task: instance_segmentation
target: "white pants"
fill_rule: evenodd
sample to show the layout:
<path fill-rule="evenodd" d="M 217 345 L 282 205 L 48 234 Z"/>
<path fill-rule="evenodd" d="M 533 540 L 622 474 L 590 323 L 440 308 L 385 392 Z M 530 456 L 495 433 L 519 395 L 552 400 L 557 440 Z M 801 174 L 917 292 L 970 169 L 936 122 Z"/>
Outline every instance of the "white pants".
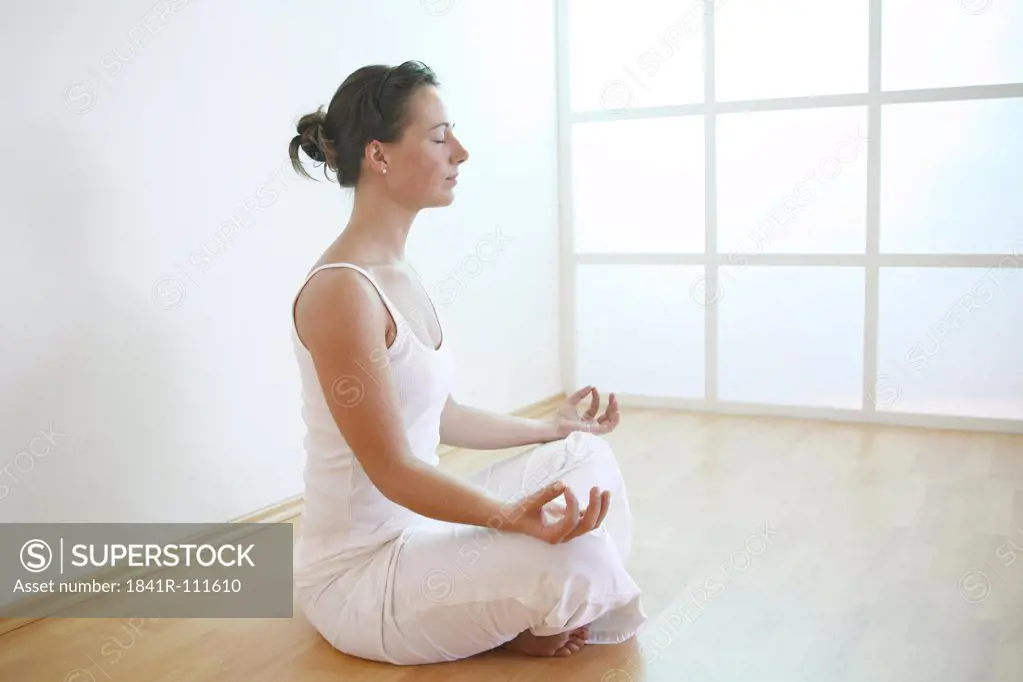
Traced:
<path fill-rule="evenodd" d="M 336 649 L 358 657 L 401 665 L 420 664 L 457 660 L 498 647 L 526 630 L 541 636 L 561 633 L 590 624 L 590 644 L 617 643 L 634 636 L 646 617 L 640 602 L 641 591 L 623 566 L 630 549 L 632 518 L 620 470 L 609 445 L 600 437 L 578 432 L 566 439 L 538 446 L 494 465 L 470 477 L 473 482 L 501 500 L 518 499 L 555 480 L 565 480 L 585 509 L 592 485 L 611 492 L 611 506 L 601 527 L 566 543 L 552 545 L 528 536 L 495 529 L 425 520 L 373 555 L 361 566 L 316 589 L 306 590 L 299 596 L 310 621 Z"/>

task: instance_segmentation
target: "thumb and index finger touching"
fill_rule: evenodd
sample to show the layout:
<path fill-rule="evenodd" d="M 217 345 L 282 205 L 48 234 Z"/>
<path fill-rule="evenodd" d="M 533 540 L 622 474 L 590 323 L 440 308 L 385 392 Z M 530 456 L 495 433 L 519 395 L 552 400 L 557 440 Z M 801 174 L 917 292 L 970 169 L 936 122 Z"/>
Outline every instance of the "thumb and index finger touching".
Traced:
<path fill-rule="evenodd" d="M 561 479 L 542 488 L 526 498 L 522 505 L 524 509 L 536 510 L 564 495 L 566 507 L 564 516 L 566 520 L 575 521 L 580 514 L 579 501 L 573 492 Z"/>
<path fill-rule="evenodd" d="M 538 490 L 527 497 L 525 501 L 525 507 L 531 509 L 536 509 L 556 499 L 566 491 L 567 487 L 564 481 L 558 480 Z"/>
<path fill-rule="evenodd" d="M 592 392 L 596 388 L 590 384 L 581 388 L 569 396 L 567 400 L 571 405 L 576 405 L 582 401 L 582 399 Z"/>

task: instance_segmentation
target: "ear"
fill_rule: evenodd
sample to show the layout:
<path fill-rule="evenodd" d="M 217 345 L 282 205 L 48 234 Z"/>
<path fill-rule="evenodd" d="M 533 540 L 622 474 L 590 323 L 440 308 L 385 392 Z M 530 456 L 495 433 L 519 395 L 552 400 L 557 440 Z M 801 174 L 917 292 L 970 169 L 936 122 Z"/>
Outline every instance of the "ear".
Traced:
<path fill-rule="evenodd" d="M 376 140 L 372 140 L 367 144 L 365 152 L 365 158 L 368 170 L 375 174 L 383 174 L 388 165 L 388 159 L 383 144 Z"/>

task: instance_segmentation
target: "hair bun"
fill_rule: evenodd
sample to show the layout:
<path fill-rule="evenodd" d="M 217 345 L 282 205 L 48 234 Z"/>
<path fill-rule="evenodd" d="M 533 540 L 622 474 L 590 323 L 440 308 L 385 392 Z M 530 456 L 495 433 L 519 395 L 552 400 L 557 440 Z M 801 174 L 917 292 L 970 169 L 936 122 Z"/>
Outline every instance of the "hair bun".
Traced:
<path fill-rule="evenodd" d="M 327 163 L 329 157 L 333 156 L 331 152 L 330 143 L 325 134 L 325 115 L 320 107 L 314 112 L 302 116 L 297 125 L 297 134 L 295 140 L 305 153 L 316 162 Z"/>

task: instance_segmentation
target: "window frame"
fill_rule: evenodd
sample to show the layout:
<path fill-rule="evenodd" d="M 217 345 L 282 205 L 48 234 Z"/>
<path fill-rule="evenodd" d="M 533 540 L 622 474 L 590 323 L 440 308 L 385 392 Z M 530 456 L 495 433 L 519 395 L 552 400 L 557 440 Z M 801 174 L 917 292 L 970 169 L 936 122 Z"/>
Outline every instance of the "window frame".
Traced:
<path fill-rule="evenodd" d="M 879 279 L 881 268 L 906 267 L 999 269 L 1009 257 L 1019 266 L 1023 258 L 1023 239 L 1018 244 L 1017 253 L 967 254 L 908 254 L 880 252 L 880 145 L 884 132 L 881 125 L 882 108 L 892 104 L 1023 98 L 1023 83 L 898 90 L 882 90 L 881 47 L 882 0 L 869 0 L 868 90 L 861 93 L 717 102 L 715 95 L 715 54 L 714 1 L 692 0 L 692 5 L 705 11 L 701 33 L 704 44 L 704 102 L 693 104 L 597 111 L 573 111 L 570 93 L 569 0 L 555 0 L 557 77 L 560 280 L 561 299 L 560 334 L 561 381 L 566 394 L 578 389 L 575 287 L 578 266 L 596 264 L 674 264 L 703 266 L 705 279 L 704 326 L 705 391 L 702 400 L 616 393 L 622 406 L 675 408 L 724 414 L 778 416 L 852 422 L 1023 434 L 1023 419 L 1018 420 L 912 412 L 889 409 L 876 397 L 880 385 L 906 379 L 878 373 Z M 751 266 L 826 266 L 859 268 L 865 276 L 862 400 L 860 409 L 723 401 L 718 398 L 718 312 L 715 303 L 720 267 L 734 264 L 729 253 L 718 253 L 717 229 L 716 134 L 719 114 L 842 107 L 866 107 L 868 132 L 867 155 L 866 237 L 864 253 L 850 254 L 776 253 L 743 253 L 744 263 Z M 703 253 L 579 253 L 575 252 L 572 183 L 572 130 L 576 123 L 700 115 L 704 121 L 704 191 L 705 236 Z"/>

